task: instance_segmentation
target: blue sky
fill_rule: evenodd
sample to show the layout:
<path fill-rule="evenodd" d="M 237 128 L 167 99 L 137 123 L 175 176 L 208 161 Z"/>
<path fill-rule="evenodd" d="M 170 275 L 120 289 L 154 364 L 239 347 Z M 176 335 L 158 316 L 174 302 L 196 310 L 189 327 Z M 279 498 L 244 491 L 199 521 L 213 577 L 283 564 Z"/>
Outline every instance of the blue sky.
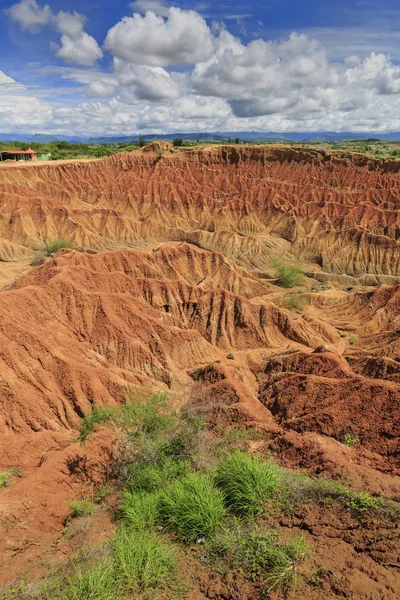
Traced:
<path fill-rule="evenodd" d="M 96 135 L 183 131 L 263 130 L 268 131 L 400 131 L 400 2 L 393 0 L 384 0 L 378 3 L 367 0 L 324 2 L 313 0 L 226 1 L 221 3 L 183 0 L 171 3 L 160 0 L 113 1 L 21 0 L 17 2 L 0 0 L 0 35 L 2 50 L 0 57 L 0 132 L 35 132 Z"/>

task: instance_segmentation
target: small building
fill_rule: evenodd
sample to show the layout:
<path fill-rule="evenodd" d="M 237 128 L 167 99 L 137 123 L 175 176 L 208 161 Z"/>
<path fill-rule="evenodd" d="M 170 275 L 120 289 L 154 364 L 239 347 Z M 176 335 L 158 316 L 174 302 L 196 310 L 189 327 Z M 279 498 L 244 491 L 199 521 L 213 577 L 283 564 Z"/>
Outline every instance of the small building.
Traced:
<path fill-rule="evenodd" d="M 35 151 L 30 148 L 27 150 L 16 150 L 12 149 L 2 150 L 0 148 L 0 161 L 10 160 L 21 161 L 28 161 L 37 160 L 37 155 L 36 151 Z"/>

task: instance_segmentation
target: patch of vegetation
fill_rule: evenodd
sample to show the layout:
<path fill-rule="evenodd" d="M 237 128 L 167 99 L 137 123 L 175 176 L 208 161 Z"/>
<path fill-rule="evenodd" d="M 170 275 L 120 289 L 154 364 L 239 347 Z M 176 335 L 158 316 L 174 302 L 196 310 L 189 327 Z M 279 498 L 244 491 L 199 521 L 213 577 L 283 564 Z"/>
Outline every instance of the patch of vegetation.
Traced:
<path fill-rule="evenodd" d="M 284 295 L 283 300 L 283 306 L 289 310 L 295 310 L 299 312 L 303 312 L 307 304 L 308 299 L 306 295 L 301 295 L 297 293 L 293 292 L 289 292 Z"/>
<path fill-rule="evenodd" d="M 46 258 L 46 253 L 38 253 L 33 256 L 30 262 L 30 266 L 31 266 L 35 267 L 40 266 L 45 262 Z"/>
<path fill-rule="evenodd" d="M 84 416 L 81 422 L 79 429 L 79 441 L 84 442 L 87 438 L 96 428 L 100 424 L 110 420 L 112 416 L 112 410 L 108 407 L 100 408 L 94 405 L 90 414 Z"/>
<path fill-rule="evenodd" d="M 246 578 L 259 584 L 264 594 L 268 594 L 278 587 L 289 593 L 293 593 L 298 589 L 301 579 L 299 568 L 311 553 L 310 549 L 302 536 L 294 536 L 286 543 L 282 542 L 278 533 L 273 530 L 245 529 L 235 528 L 228 528 L 209 544 L 207 557 L 210 562 L 216 561 L 221 563 L 221 558 L 229 568 L 237 570 L 245 574 Z"/>
<path fill-rule="evenodd" d="M 115 449 L 115 457 L 105 489 L 118 497 L 114 515 L 116 531 L 113 539 L 99 547 L 83 551 L 41 586 L 9 587 L 1 600 L 122 600 L 126 598 L 183 597 L 173 595 L 177 585 L 177 562 L 187 549 L 181 545 L 203 543 L 202 559 L 210 568 L 224 572 L 234 569 L 240 571 L 265 595 L 278 588 L 287 594 L 296 590 L 303 578 L 302 565 L 311 551 L 302 536 L 293 536 L 288 539 L 266 525 L 264 508 L 270 507 L 269 519 L 281 511 L 292 513 L 305 504 L 335 505 L 364 521 L 369 511 L 382 511 L 391 519 L 397 519 L 399 514 L 395 506 L 382 499 L 349 489 L 337 481 L 320 480 L 279 468 L 275 463 L 245 452 L 251 439 L 264 439 L 265 433 L 241 427 L 231 427 L 227 430 L 209 431 L 204 421 L 191 414 L 188 408 L 179 412 L 173 409 L 169 395 L 146 390 L 137 395 L 130 394 L 126 404 L 113 408 L 95 409 L 81 421 L 80 438 L 84 442 L 101 422 L 119 430 Z M 92 499 L 71 501 L 74 516 L 88 516 L 96 507 Z M 101 499 L 108 491 L 97 494 Z"/>
<path fill-rule="evenodd" d="M 69 502 L 70 507 L 71 511 L 71 518 L 79 517 L 88 516 L 94 513 L 97 508 L 97 505 L 93 503 L 90 499 L 84 498 L 80 500 L 74 499 Z"/>
<path fill-rule="evenodd" d="M 264 461 L 256 456 L 252 456 L 238 450 L 219 463 L 215 471 L 214 480 L 217 486 L 222 490 L 226 504 L 230 511 L 242 516 L 254 516 L 262 510 L 267 500 L 272 497 L 279 487 L 279 471 L 276 463 Z"/>
<path fill-rule="evenodd" d="M 295 287 L 301 285 L 304 281 L 305 276 L 303 270 L 296 264 L 286 261 L 279 257 L 275 257 L 271 262 L 271 265 L 275 271 L 275 276 L 277 280 L 277 285 L 287 288 Z"/>
<path fill-rule="evenodd" d="M 357 336 L 356 335 L 352 335 L 348 338 L 349 344 L 351 344 L 352 345 L 356 343 L 357 339 Z"/>
<path fill-rule="evenodd" d="M 45 253 L 47 256 L 51 256 L 56 253 L 61 249 L 64 248 L 68 249 L 72 249 L 74 248 L 74 244 L 70 241 L 65 239 L 57 239 L 59 240 L 55 240 L 47 242 L 46 241 L 45 248 Z"/>
<path fill-rule="evenodd" d="M 343 441 L 345 445 L 351 448 L 358 444 L 360 440 L 356 437 L 354 436 L 350 433 L 345 433 L 343 437 Z"/>
<path fill-rule="evenodd" d="M 234 354 L 231 352 L 230 351 L 227 355 L 227 359 L 232 360 L 234 360 Z"/>
<path fill-rule="evenodd" d="M 180 540 L 187 542 L 193 542 L 199 539 L 212 537 L 215 533 L 226 515 L 223 495 L 213 484 L 212 480 L 209 476 L 197 473 L 189 473 L 186 477 L 173 483 L 171 487 L 161 494 L 158 504 L 158 509 L 161 522 L 176 534 Z"/>
<path fill-rule="evenodd" d="M 124 588 L 131 591 L 152 589 L 162 586 L 174 572 L 176 567 L 174 550 L 172 546 L 152 533 L 136 531 L 123 526 L 118 531 L 114 544 L 114 568 L 117 582 Z"/>
<path fill-rule="evenodd" d="M 3 472 L 1 473 L 0 474 L 0 489 L 6 487 L 10 476 L 11 475 L 7 472 Z"/>

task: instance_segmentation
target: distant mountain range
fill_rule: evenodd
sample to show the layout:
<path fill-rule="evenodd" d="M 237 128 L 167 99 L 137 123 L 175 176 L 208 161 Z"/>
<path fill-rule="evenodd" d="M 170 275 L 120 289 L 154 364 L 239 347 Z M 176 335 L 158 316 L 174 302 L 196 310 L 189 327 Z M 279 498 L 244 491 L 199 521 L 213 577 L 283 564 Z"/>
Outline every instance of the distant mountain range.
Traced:
<path fill-rule="evenodd" d="M 330 142 L 339 142 L 353 140 L 365 140 L 400 141 L 400 132 L 380 133 L 369 132 L 365 133 L 343 132 L 287 132 L 283 133 L 269 132 L 217 132 L 195 133 L 149 134 L 142 135 L 149 142 L 155 139 L 171 141 L 177 137 L 181 138 L 185 141 L 229 141 L 238 138 L 242 141 L 257 142 Z M 0 141 L 17 141 L 29 143 L 48 143 L 54 141 L 65 141 L 72 143 L 106 144 L 111 143 L 133 143 L 137 142 L 139 135 L 119 136 L 101 136 L 97 137 L 36 134 L 0 134 Z"/>

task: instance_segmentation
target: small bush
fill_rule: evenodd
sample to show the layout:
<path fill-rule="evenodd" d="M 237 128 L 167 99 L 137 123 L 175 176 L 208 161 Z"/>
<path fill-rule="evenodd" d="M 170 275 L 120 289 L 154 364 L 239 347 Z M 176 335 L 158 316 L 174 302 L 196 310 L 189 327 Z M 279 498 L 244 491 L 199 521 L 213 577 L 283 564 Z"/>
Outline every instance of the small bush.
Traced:
<path fill-rule="evenodd" d="M 275 463 L 264 461 L 255 456 L 251 456 L 241 451 L 236 451 L 217 465 L 214 477 L 215 482 L 223 492 L 227 507 L 236 514 L 244 516 L 253 516 L 261 511 L 266 501 L 274 495 L 279 485 L 279 470 Z"/>
<path fill-rule="evenodd" d="M 7 486 L 8 481 L 9 477 L 9 473 L 3 472 L 4 473 L 0 473 L 0 488 L 3 488 Z"/>
<path fill-rule="evenodd" d="M 74 499 L 69 502 L 70 507 L 71 511 L 71 518 L 78 517 L 88 516 L 94 513 L 97 507 L 96 505 L 87 498 L 79 500 Z"/>
<path fill-rule="evenodd" d="M 357 336 L 355 335 L 351 335 L 348 340 L 351 345 L 355 344 L 357 340 Z"/>
<path fill-rule="evenodd" d="M 112 418 L 112 409 L 106 407 L 100 408 L 94 405 L 90 414 L 84 416 L 81 422 L 79 429 L 79 441 L 84 442 L 87 438 L 95 429 L 97 425 L 103 422 L 108 421 Z"/>
<path fill-rule="evenodd" d="M 165 430 L 173 425 L 177 423 L 177 416 L 171 407 L 171 399 L 169 393 L 159 392 L 145 392 L 137 396 L 130 395 L 127 403 L 119 407 L 113 418 L 115 424 L 134 436 L 147 435 L 153 436 Z"/>
<path fill-rule="evenodd" d="M 153 493 L 133 492 L 125 491 L 122 497 L 122 501 L 118 507 L 116 514 L 119 519 L 125 522 L 130 529 L 146 532 L 154 529 L 157 517 L 157 513 L 158 495 Z"/>
<path fill-rule="evenodd" d="M 74 248 L 74 244 L 70 241 L 64 239 L 60 239 L 58 240 L 57 240 L 46 242 L 45 247 L 45 253 L 47 256 L 51 256 L 56 253 L 61 249 L 63 248 L 72 249 Z"/>
<path fill-rule="evenodd" d="M 122 586 L 128 590 L 144 590 L 161 586 L 175 570 L 175 554 L 172 547 L 161 540 L 154 534 L 135 531 L 130 531 L 125 527 L 121 527 L 116 536 L 114 544 L 115 574 Z"/>
<path fill-rule="evenodd" d="M 226 514 L 222 492 L 214 487 L 212 481 L 208 476 L 190 472 L 185 478 L 178 480 L 160 496 L 158 507 L 160 519 L 163 524 L 177 534 L 178 538 L 186 542 L 192 542 L 202 537 L 210 538 L 215 532 Z"/>
<path fill-rule="evenodd" d="M 298 265 L 284 261 L 284 260 L 276 256 L 271 262 L 271 266 L 274 268 L 277 281 L 277 285 L 287 288 L 294 287 L 302 284 L 304 280 L 304 273 Z"/>
<path fill-rule="evenodd" d="M 183 144 L 183 139 L 181 138 L 174 138 L 173 142 L 173 146 L 176 147 L 181 147 Z"/>

